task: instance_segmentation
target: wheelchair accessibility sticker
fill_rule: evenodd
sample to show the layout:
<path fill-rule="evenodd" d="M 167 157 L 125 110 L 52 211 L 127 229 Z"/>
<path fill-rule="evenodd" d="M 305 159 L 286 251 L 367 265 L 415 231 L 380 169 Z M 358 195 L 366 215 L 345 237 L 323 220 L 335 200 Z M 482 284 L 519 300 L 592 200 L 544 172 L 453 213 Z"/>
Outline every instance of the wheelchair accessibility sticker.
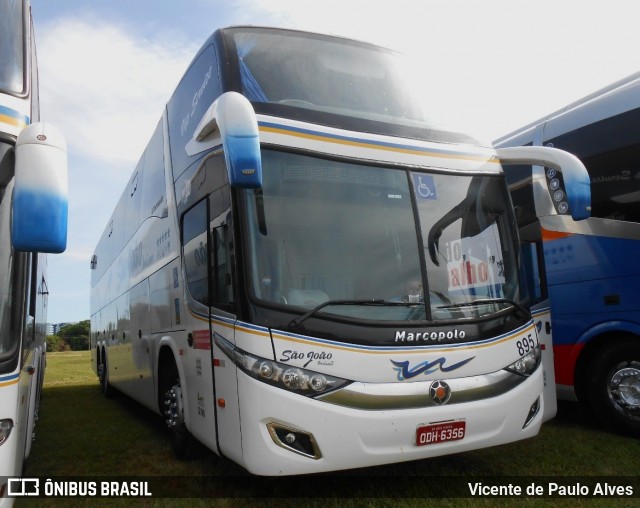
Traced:
<path fill-rule="evenodd" d="M 426 174 L 414 174 L 413 176 L 416 195 L 418 198 L 425 199 L 437 200 L 437 195 L 435 183 L 432 175 Z"/>

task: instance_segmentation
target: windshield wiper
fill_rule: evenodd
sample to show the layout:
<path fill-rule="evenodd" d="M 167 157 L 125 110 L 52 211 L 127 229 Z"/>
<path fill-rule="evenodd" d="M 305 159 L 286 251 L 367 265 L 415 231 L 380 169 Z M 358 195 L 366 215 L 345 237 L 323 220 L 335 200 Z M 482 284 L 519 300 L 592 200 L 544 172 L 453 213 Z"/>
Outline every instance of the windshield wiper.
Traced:
<path fill-rule="evenodd" d="M 438 309 L 446 309 L 459 308 L 478 305 L 489 304 L 505 303 L 510 305 L 520 312 L 525 317 L 530 316 L 530 312 L 525 308 L 518 303 L 513 300 L 505 298 L 485 298 L 483 299 L 477 299 L 470 301 L 461 303 L 444 305 L 436 307 Z"/>
<path fill-rule="evenodd" d="M 289 322 L 289 328 L 299 328 L 302 324 L 305 321 L 325 307 L 330 306 L 399 306 L 410 307 L 424 304 L 420 303 L 398 302 L 381 299 L 368 299 L 366 300 L 330 300 L 323 302 L 301 316 L 295 318 Z"/>

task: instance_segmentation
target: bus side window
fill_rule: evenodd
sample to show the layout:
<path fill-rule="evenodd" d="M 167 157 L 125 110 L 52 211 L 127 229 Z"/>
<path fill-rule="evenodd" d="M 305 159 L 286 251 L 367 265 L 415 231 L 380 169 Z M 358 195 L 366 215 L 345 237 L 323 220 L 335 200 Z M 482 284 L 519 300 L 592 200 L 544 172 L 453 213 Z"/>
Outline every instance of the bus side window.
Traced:
<path fill-rule="evenodd" d="M 640 160 L 640 144 L 634 144 L 612 150 L 608 152 L 594 155 L 583 160 L 591 178 L 592 206 L 592 216 L 638 223 L 640 219 Z"/>
<path fill-rule="evenodd" d="M 203 305 L 209 305 L 208 269 L 208 254 L 209 246 L 207 230 L 208 218 L 208 204 L 206 198 L 184 213 L 182 220 L 182 245 L 187 287 L 192 298 Z"/>
<path fill-rule="evenodd" d="M 231 268 L 232 264 L 232 251 L 233 245 L 231 239 L 231 232 L 227 225 L 223 225 L 212 230 L 212 242 L 213 246 L 211 264 L 212 262 L 212 306 L 225 310 L 232 310 L 234 305 L 233 277 Z"/>
<path fill-rule="evenodd" d="M 211 284 L 212 290 L 211 305 L 222 310 L 234 311 L 234 274 L 233 270 L 234 258 L 233 231 L 231 227 L 230 188 L 227 184 L 212 193 L 210 199 L 210 207 L 212 218 L 211 225 Z"/>
<path fill-rule="evenodd" d="M 227 185 L 212 193 L 210 200 L 204 199 L 184 213 L 182 220 L 182 242 L 187 286 L 192 299 L 204 305 L 228 311 L 234 310 L 233 266 L 234 261 L 233 236 L 230 226 L 230 193 Z M 221 209 L 224 205 L 224 210 L 209 223 L 210 205 L 212 209 Z M 211 227 L 209 236 L 207 224 Z"/>
<path fill-rule="evenodd" d="M 171 147 L 171 152 L 173 175 L 175 181 L 201 154 L 189 156 L 185 150 L 185 145 L 191 138 L 198 123 L 213 101 L 222 93 L 216 53 L 214 46 L 210 45 L 196 58 L 183 77 L 167 106 L 169 124 L 169 139 Z"/>
<path fill-rule="evenodd" d="M 640 107 L 593 123 L 545 141 L 556 147 L 572 153 L 581 159 L 589 174 L 591 182 L 592 217 L 639 223 L 640 219 L 640 145 Z"/>
<path fill-rule="evenodd" d="M 522 280 L 525 281 L 529 295 L 531 304 L 536 304 L 548 298 L 547 294 L 542 237 L 539 222 L 536 222 L 520 228 L 520 241 L 522 260 L 521 259 Z"/>
<path fill-rule="evenodd" d="M 521 271 L 522 279 L 526 284 L 526 289 L 532 305 L 546 299 L 547 293 L 541 225 L 536 215 L 535 200 L 533 191 L 532 166 L 526 165 L 520 166 L 504 165 L 505 174 L 513 203 L 520 237 L 521 257 Z"/>
<path fill-rule="evenodd" d="M 157 126 L 145 152 L 144 161 L 144 169 L 142 179 L 142 194 L 140 197 L 140 218 L 141 222 L 150 216 L 163 217 L 167 209 L 165 182 L 164 161 L 164 141 L 162 127 L 162 121 L 160 121 Z"/>

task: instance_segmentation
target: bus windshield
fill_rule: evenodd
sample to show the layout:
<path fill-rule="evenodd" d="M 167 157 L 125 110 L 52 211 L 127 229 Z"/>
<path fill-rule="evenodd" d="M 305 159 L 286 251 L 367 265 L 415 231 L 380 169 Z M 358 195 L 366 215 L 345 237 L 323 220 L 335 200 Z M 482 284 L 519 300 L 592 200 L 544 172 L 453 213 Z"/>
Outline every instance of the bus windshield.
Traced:
<path fill-rule="evenodd" d="M 398 321 L 469 319 L 480 318 L 513 306 L 518 296 L 516 238 L 505 180 L 499 175 L 440 174 L 370 166 L 315 158 L 303 155 L 265 150 L 263 154 L 264 181 L 262 191 L 247 191 L 251 285 L 254 298 L 269 304 L 308 310 L 329 302 L 320 312 L 358 319 Z M 367 305 L 364 300 L 375 300 L 377 305 Z"/>
<path fill-rule="evenodd" d="M 236 29 L 232 31 L 241 83 L 242 93 L 252 102 L 294 107 L 335 114 L 361 119 L 420 127 L 426 127 L 426 119 L 420 104 L 421 94 L 412 92 L 408 85 L 416 81 L 407 77 L 410 67 L 403 56 L 395 52 L 374 46 L 344 39 L 286 31 L 252 29 Z"/>
<path fill-rule="evenodd" d="M 24 92 L 24 44 L 23 0 L 8 0 L 0 3 L 0 90 L 20 94 Z"/>

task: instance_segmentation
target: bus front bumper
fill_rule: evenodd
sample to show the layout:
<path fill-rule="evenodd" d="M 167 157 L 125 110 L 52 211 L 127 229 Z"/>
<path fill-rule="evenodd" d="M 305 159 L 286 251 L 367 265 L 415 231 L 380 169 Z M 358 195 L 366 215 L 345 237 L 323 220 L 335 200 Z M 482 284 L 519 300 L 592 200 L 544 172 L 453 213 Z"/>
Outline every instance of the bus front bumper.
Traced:
<path fill-rule="evenodd" d="M 538 367 L 533 374 L 518 386 L 499 396 L 482 400 L 442 406 L 391 410 L 371 410 L 357 409 L 297 396 L 254 380 L 238 371 L 240 399 L 240 418 L 242 429 L 243 466 L 253 474 L 273 476 L 313 473 L 372 466 L 433 457 L 505 444 L 537 435 L 541 426 L 543 410 L 543 369 Z"/>

